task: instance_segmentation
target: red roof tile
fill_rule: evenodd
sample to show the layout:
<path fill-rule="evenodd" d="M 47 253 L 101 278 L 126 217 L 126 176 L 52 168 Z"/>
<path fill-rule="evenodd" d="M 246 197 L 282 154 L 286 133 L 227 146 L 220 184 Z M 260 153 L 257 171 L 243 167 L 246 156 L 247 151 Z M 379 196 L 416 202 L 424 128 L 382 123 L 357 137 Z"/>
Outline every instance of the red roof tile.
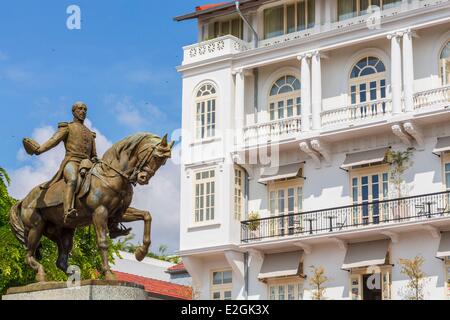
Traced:
<path fill-rule="evenodd" d="M 183 263 L 180 263 L 178 264 L 168 268 L 167 270 L 170 272 L 179 271 L 185 271 L 186 269 Z"/>
<path fill-rule="evenodd" d="M 208 4 L 200 6 L 198 6 L 196 7 L 196 11 L 201 11 L 209 9 L 215 7 L 229 3 L 227 2 L 220 2 L 222 3 L 212 4 Z"/>
<path fill-rule="evenodd" d="M 136 283 L 145 286 L 145 291 L 151 294 L 156 294 L 184 300 L 192 300 L 192 288 L 187 286 L 180 285 L 168 282 L 125 273 L 116 271 L 113 272 L 117 277 L 118 280 L 123 281 Z"/>

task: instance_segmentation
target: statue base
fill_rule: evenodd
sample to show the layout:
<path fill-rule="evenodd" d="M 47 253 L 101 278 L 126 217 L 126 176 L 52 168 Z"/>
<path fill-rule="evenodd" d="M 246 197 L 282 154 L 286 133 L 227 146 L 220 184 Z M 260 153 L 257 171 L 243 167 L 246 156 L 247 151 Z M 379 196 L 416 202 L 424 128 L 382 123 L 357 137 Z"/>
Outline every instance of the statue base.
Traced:
<path fill-rule="evenodd" d="M 36 283 L 21 287 L 17 287 L 8 289 L 7 294 L 2 296 L 2 300 L 148 300 L 147 292 L 144 290 L 144 286 L 133 283 L 121 281 L 93 280 L 85 280 L 80 282 L 80 286 L 69 288 L 65 282 L 54 282 Z"/>

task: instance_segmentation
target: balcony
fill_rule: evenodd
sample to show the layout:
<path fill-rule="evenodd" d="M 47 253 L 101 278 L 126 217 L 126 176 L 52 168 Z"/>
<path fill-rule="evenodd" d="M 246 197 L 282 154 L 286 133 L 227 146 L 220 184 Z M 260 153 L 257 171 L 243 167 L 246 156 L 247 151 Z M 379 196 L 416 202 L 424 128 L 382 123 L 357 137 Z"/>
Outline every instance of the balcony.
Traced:
<path fill-rule="evenodd" d="M 417 93 L 414 97 L 414 106 L 415 110 L 421 110 L 431 108 L 444 108 L 449 106 L 450 98 L 450 84 L 442 87 L 429 90 Z"/>
<path fill-rule="evenodd" d="M 265 123 L 253 125 L 245 128 L 244 131 L 244 140 L 247 145 L 254 145 L 263 144 L 269 142 L 277 142 L 297 136 L 301 130 L 301 117 L 299 116 L 289 118 L 272 121 Z"/>
<path fill-rule="evenodd" d="M 218 38 L 192 45 L 184 47 L 184 56 L 183 65 L 196 62 L 218 57 L 230 55 L 238 53 L 249 50 L 251 48 L 251 44 L 245 42 L 235 37 L 230 35 L 226 35 Z"/>
<path fill-rule="evenodd" d="M 381 100 L 372 101 L 360 104 L 350 105 L 345 107 L 326 111 L 321 114 L 322 127 L 324 128 L 342 125 L 365 123 L 374 121 L 385 118 L 392 112 L 392 103 L 391 99 L 379 99 Z"/>
<path fill-rule="evenodd" d="M 326 110 L 321 113 L 321 126 L 317 135 L 333 131 L 346 130 L 351 127 L 370 125 L 380 122 L 386 122 L 393 116 L 392 109 L 392 101 L 389 97 L 360 104 L 352 104 L 344 107 Z M 252 125 L 244 128 L 244 139 L 246 147 L 252 147 L 269 143 L 278 143 L 283 141 L 296 140 L 301 139 L 301 116 Z M 437 88 L 415 93 L 414 98 L 414 111 L 406 114 L 412 116 L 431 115 L 435 112 L 437 113 L 450 107 L 450 84 Z"/>
<path fill-rule="evenodd" d="M 241 222 L 241 243 L 253 243 L 264 240 L 279 240 L 310 237 L 316 235 L 327 234 L 331 235 L 335 233 L 346 231 L 359 231 L 369 228 L 391 226 L 402 223 L 419 222 L 427 222 L 443 218 L 450 218 L 450 191 L 437 193 L 373 202 L 301 213 L 283 215 L 255 220 Z"/>

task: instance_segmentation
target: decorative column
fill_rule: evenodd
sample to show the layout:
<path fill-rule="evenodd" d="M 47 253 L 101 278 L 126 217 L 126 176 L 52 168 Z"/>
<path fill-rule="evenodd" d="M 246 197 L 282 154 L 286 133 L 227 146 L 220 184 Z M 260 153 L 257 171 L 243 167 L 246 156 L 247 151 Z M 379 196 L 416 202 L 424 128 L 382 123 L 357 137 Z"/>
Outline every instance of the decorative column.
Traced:
<path fill-rule="evenodd" d="M 311 55 L 307 54 L 297 57 L 301 62 L 301 128 L 303 132 L 310 131 L 310 126 L 311 104 L 311 74 L 310 61 Z"/>
<path fill-rule="evenodd" d="M 388 35 L 388 37 L 391 41 L 391 81 L 392 103 L 392 112 L 394 115 L 402 113 L 402 83 L 402 72 L 401 74 L 402 67 L 401 65 L 402 61 L 401 57 L 400 38 L 401 34 L 396 33 Z"/>
<path fill-rule="evenodd" d="M 317 51 L 312 54 L 312 87 L 311 91 L 312 99 L 312 130 L 319 130 L 321 127 L 322 98 L 322 90 L 321 67 L 321 54 Z"/>
<path fill-rule="evenodd" d="M 245 75 L 243 69 L 238 69 L 235 75 L 236 79 L 235 80 L 235 112 L 234 116 L 235 120 L 235 136 L 236 146 L 239 150 L 244 144 L 244 119 L 245 107 L 244 109 L 245 101 Z"/>
<path fill-rule="evenodd" d="M 404 88 L 403 86 L 404 94 L 405 112 L 412 112 L 414 109 L 414 68 L 413 55 L 412 34 L 411 30 L 407 30 L 403 35 L 403 74 Z"/>

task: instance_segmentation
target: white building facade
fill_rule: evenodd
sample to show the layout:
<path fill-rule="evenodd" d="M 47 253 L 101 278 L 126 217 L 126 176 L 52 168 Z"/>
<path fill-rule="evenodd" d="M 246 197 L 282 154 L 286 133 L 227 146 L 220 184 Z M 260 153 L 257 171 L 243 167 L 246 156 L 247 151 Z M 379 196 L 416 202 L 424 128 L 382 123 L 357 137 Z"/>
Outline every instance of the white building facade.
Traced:
<path fill-rule="evenodd" d="M 184 60 L 178 68 L 183 80 L 180 236 L 180 254 L 193 282 L 197 299 L 313 299 L 314 287 L 310 284 L 312 266 L 323 268 L 328 280 L 324 284 L 326 299 L 404 299 L 408 296 L 406 275 L 401 272 L 403 259 L 423 258 L 422 270 L 425 274 L 423 294 L 425 299 L 450 299 L 450 0 L 321 0 L 277 1 L 247 0 L 242 2 L 200 7 L 193 13 L 179 17 L 175 20 L 198 19 L 199 43 L 184 47 Z"/>

